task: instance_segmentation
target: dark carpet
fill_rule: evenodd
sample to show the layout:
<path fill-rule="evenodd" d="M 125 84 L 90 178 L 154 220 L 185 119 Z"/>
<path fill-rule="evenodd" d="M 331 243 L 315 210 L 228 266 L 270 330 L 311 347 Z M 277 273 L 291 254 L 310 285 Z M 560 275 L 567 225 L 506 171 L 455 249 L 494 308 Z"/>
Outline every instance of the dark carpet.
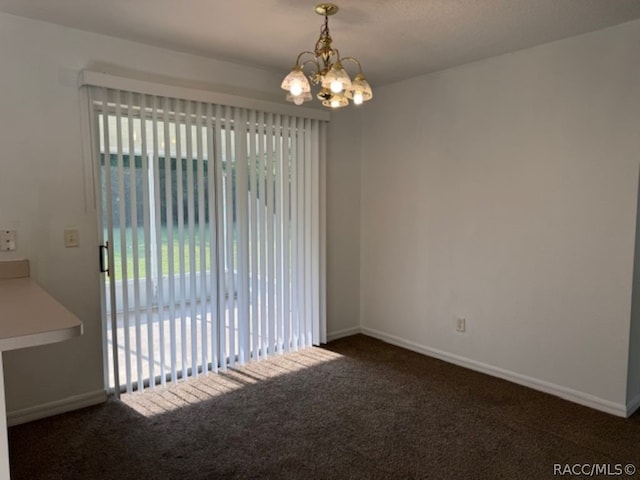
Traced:
<path fill-rule="evenodd" d="M 583 478 L 570 475 L 554 476 L 554 465 L 608 465 L 609 474 L 630 463 L 640 468 L 640 415 L 624 419 L 579 406 L 539 392 L 357 335 L 330 343 L 325 348 L 313 348 L 235 369 L 219 375 L 207 375 L 171 386 L 113 399 L 102 405 L 10 428 L 9 433 L 12 480 L 73 479 L 83 480 L 118 479 L 510 479 Z M 637 474 L 618 478 L 640 478 Z M 615 478 L 597 474 L 594 478 Z"/>

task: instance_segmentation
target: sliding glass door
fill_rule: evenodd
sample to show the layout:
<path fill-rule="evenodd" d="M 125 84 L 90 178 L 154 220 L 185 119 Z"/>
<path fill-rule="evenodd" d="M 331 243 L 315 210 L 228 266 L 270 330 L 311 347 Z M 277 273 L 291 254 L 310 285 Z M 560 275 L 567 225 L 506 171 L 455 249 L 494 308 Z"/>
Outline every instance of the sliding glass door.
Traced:
<path fill-rule="evenodd" d="M 320 342 L 320 185 L 319 180 L 320 142 L 325 126 L 323 122 L 248 109 L 95 87 L 90 89 L 96 163 L 99 179 L 104 247 L 101 252 L 107 272 L 103 275 L 105 348 L 109 388 L 129 392 L 312 345 Z"/>

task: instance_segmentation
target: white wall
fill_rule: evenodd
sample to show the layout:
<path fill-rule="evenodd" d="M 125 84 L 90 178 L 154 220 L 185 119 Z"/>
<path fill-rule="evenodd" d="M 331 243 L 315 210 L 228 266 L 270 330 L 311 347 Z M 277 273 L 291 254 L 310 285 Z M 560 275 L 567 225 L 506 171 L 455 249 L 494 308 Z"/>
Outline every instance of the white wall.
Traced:
<path fill-rule="evenodd" d="M 627 391 L 627 406 L 630 413 L 640 407 L 640 193 L 639 191 L 636 218 L 636 239 L 633 278 L 631 315 L 630 338 Z"/>
<path fill-rule="evenodd" d="M 378 88 L 364 118 L 362 169 L 361 282 L 361 325 L 366 333 L 565 396 L 622 415 L 627 398 L 627 370 L 640 148 L 640 21 Z M 467 333 L 455 333 L 455 317 L 467 317 Z"/>
<path fill-rule="evenodd" d="M 329 227 L 327 231 L 327 291 L 328 317 L 331 321 L 328 333 L 329 340 L 359 332 L 360 304 L 360 173 L 361 130 L 362 114 L 366 115 L 368 105 L 364 105 L 362 109 L 353 108 L 333 111 L 328 134 L 331 141 L 328 146 L 327 185 L 327 216 L 329 220 Z"/>
<path fill-rule="evenodd" d="M 0 77 L 0 142 L 3 146 L 0 166 L 0 228 L 16 228 L 18 233 L 18 250 L 12 254 L 1 252 L 0 260 L 25 257 L 31 260 L 33 278 L 84 321 L 85 332 L 82 337 L 60 344 L 5 353 L 5 370 L 8 412 L 56 407 L 57 402 L 98 398 L 103 387 L 96 213 L 92 203 L 86 204 L 82 152 L 79 97 L 76 82 L 77 72 L 86 67 L 162 80 L 168 77 L 173 83 L 272 100 L 282 98 L 279 86 L 283 74 L 192 56 L 4 14 L 0 14 L 0 55 L 3 73 Z M 359 202 L 359 190 L 335 188 L 334 181 L 340 182 L 341 161 L 346 160 L 346 176 L 352 178 L 359 165 L 337 155 L 328 161 L 328 189 L 333 203 L 328 213 L 328 258 L 358 257 L 358 234 L 335 206 Z M 351 304 L 345 304 L 346 313 L 342 313 L 342 298 L 332 305 L 333 295 L 329 295 L 328 332 L 358 325 L 358 310 Z M 341 272 L 341 264 L 334 262 L 328 272 L 328 282 L 358 275 L 357 263 L 345 265 L 345 272 Z M 72 250 L 63 248 L 63 229 L 67 226 L 78 226 L 81 246 Z M 330 139 L 329 150 L 335 152 L 346 151 L 339 144 L 349 140 L 336 134 L 335 146 Z M 352 288 L 356 299 L 359 288 L 356 282 Z"/>

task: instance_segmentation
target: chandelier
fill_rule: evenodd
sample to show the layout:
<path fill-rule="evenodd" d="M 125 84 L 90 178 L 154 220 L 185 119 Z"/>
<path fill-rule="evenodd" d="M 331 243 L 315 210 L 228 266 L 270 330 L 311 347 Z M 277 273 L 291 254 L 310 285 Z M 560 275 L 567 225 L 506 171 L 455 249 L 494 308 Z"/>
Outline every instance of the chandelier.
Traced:
<path fill-rule="evenodd" d="M 298 55 L 295 65 L 289 74 L 283 80 L 281 88 L 288 91 L 287 100 L 299 105 L 312 99 L 310 80 L 315 86 L 319 86 L 319 91 L 316 96 L 321 101 L 323 106 L 331 108 L 339 108 L 349 105 L 349 99 L 357 106 L 371 99 L 373 95 L 372 90 L 363 73 L 361 63 L 353 57 L 341 57 L 338 50 L 332 47 L 332 39 L 329 32 L 328 17 L 337 13 L 338 7 L 331 3 L 320 3 L 315 8 L 315 13 L 324 16 L 325 20 L 320 32 L 320 36 L 316 43 L 314 51 L 303 51 Z M 354 63 L 359 69 L 352 81 L 342 65 L 348 62 Z M 305 75 L 304 70 L 307 66 L 309 71 L 309 81 Z"/>

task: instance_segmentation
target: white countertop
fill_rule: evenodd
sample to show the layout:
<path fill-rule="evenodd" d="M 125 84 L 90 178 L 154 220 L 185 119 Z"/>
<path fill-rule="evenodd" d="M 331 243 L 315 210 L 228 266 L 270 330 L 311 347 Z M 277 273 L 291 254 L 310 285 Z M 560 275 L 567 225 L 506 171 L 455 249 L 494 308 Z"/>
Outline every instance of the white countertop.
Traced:
<path fill-rule="evenodd" d="M 29 277 L 29 260 L 0 261 L 0 479 L 10 479 L 9 453 L 7 431 L 5 393 L 2 352 L 15 349 L 43 345 L 69 339 L 82 334 L 83 328 L 81 320 L 59 303 Z"/>
<path fill-rule="evenodd" d="M 10 350 L 40 345 L 62 341 L 82 334 L 83 329 L 81 321 L 72 313 L 59 303 L 30 278 L 0 279 L 0 351 Z"/>

